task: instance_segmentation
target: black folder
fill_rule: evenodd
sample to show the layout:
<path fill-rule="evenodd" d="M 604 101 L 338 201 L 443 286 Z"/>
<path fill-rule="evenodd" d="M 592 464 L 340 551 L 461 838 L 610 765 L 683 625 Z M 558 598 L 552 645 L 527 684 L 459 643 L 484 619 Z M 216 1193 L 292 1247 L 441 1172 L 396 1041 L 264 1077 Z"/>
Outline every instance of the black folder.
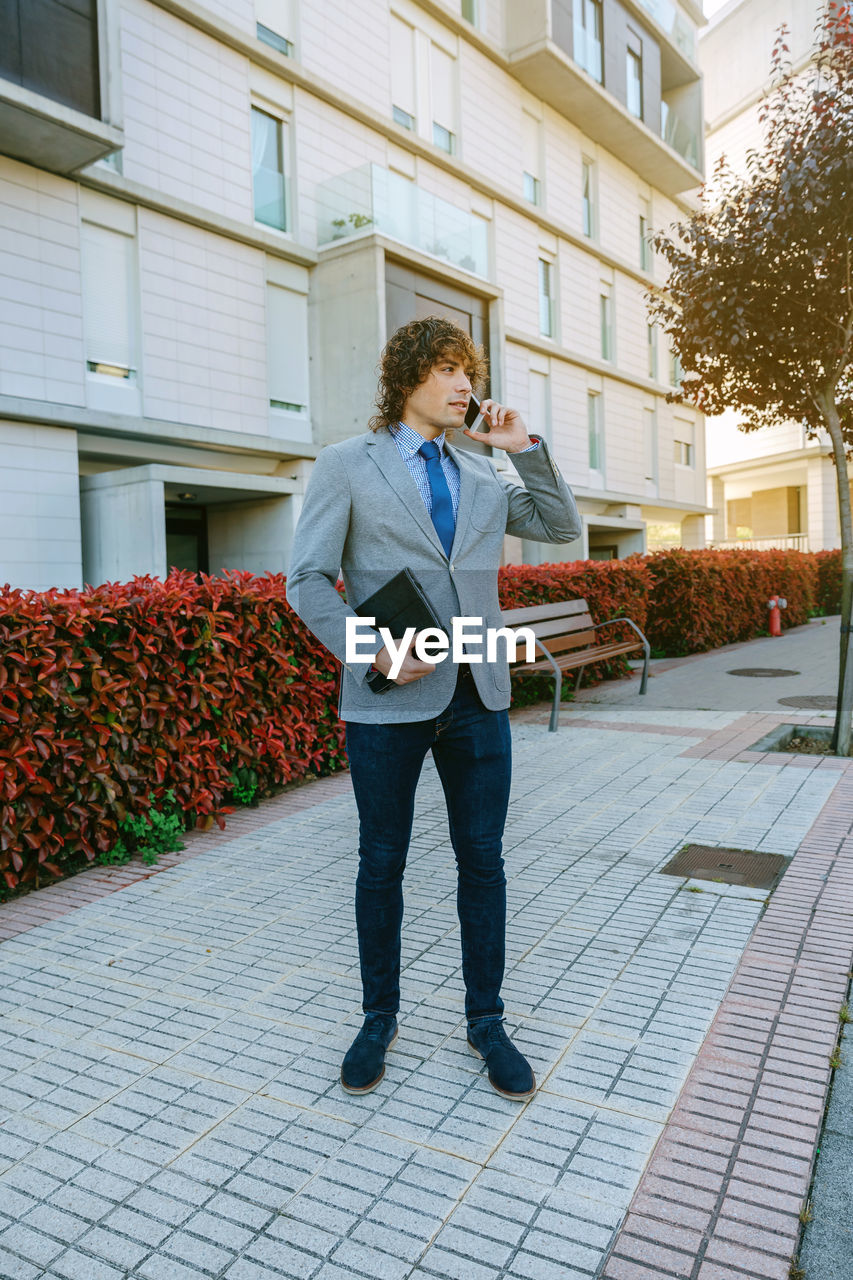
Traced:
<path fill-rule="evenodd" d="M 414 627 L 419 632 L 428 628 L 441 628 L 442 624 L 437 617 L 429 600 L 410 570 L 406 568 L 397 573 L 382 587 L 354 608 L 354 612 L 362 617 L 374 617 L 376 628 L 386 627 L 394 640 L 401 640 L 407 628 Z M 368 673 L 366 680 L 373 692 L 383 694 L 395 684 L 378 671 Z"/>

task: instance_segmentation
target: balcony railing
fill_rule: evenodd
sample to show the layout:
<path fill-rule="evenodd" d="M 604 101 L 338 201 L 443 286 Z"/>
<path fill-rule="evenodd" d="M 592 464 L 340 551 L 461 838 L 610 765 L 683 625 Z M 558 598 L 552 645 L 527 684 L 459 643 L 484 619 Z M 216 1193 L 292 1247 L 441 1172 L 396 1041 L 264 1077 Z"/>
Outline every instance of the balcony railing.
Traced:
<path fill-rule="evenodd" d="M 406 178 L 374 164 L 367 164 L 319 185 L 316 192 L 319 246 L 347 238 L 364 231 L 375 231 L 479 276 L 488 277 L 489 265 L 487 225 L 482 219 L 423 190 Z"/>
<path fill-rule="evenodd" d="M 751 537 L 715 540 L 712 545 L 717 549 L 730 549 L 763 550 L 774 549 L 808 551 L 808 533 L 796 533 L 773 536 Z"/>
<path fill-rule="evenodd" d="M 661 100 L 661 134 L 665 141 L 695 169 L 700 169 L 700 146 L 698 132 L 691 127 L 679 113 L 665 101 Z"/>

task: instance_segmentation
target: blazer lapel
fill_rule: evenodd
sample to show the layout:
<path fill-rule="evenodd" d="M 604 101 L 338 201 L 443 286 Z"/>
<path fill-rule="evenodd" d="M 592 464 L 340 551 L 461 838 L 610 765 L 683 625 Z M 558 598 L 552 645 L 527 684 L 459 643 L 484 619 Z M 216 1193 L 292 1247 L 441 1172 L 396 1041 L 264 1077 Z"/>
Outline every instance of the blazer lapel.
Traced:
<path fill-rule="evenodd" d="M 386 428 L 380 428 L 368 442 L 370 455 L 379 467 L 397 497 L 441 555 L 447 558 L 445 552 L 417 486 L 401 456 L 391 433 Z M 459 536 L 459 520 L 457 516 L 456 535 Z"/>

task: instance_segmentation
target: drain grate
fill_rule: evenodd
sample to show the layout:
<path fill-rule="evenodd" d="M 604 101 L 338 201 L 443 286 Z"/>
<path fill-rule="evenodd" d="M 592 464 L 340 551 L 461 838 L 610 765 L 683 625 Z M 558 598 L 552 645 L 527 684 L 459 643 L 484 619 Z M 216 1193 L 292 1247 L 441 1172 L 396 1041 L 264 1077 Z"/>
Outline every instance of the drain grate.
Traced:
<path fill-rule="evenodd" d="M 777 677 L 790 677 L 799 675 L 801 673 L 795 670 L 774 668 L 757 668 L 742 668 L 729 670 L 727 674 L 735 676 L 756 678 Z"/>
<path fill-rule="evenodd" d="M 768 890 L 775 888 L 790 860 L 784 856 L 732 848 L 724 848 L 690 844 L 683 847 L 681 851 L 662 869 L 662 873 L 683 877 L 708 880 Z"/>
<path fill-rule="evenodd" d="M 834 710 L 838 701 L 834 695 L 795 695 L 779 699 L 779 704 L 795 708 L 808 709 Z"/>

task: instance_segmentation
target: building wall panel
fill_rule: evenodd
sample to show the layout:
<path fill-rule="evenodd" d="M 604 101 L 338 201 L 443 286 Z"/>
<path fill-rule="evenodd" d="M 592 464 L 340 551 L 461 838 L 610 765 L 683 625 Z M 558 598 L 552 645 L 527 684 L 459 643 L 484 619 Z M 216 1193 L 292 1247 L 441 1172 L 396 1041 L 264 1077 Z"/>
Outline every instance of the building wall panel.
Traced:
<path fill-rule="evenodd" d="M 44 590 L 54 587 L 78 587 L 82 586 L 77 441 L 75 431 L 39 425 L 0 421 L 0 454 L 3 464 L 0 480 L 0 581 L 16 586 Z"/>
<path fill-rule="evenodd" d="M 236 431 L 268 434 L 268 402 L 265 337 L 265 255 L 260 251 L 150 211 L 140 210 L 140 257 L 143 345 L 143 397 L 146 416 Z"/>
<path fill-rule="evenodd" d="M 56 176 L 0 156 L 0 394 L 77 405 L 84 404 L 84 360 L 78 202 L 76 184 Z"/>
<path fill-rule="evenodd" d="M 125 140 L 123 170 L 127 177 L 146 183 L 168 195 L 243 221 L 253 220 L 248 61 L 232 49 L 145 0 L 123 0 L 121 50 Z"/>

